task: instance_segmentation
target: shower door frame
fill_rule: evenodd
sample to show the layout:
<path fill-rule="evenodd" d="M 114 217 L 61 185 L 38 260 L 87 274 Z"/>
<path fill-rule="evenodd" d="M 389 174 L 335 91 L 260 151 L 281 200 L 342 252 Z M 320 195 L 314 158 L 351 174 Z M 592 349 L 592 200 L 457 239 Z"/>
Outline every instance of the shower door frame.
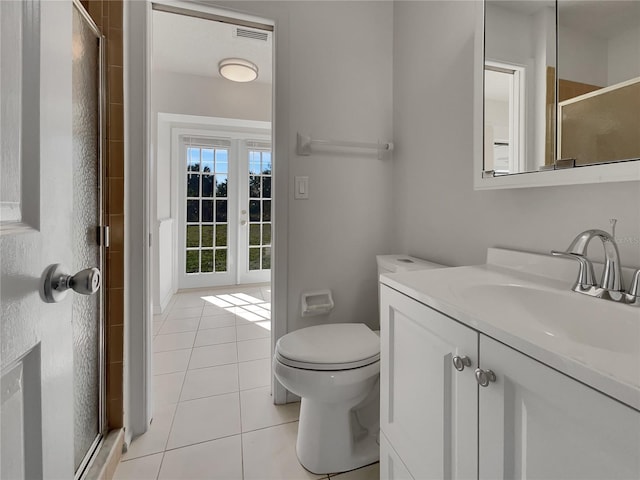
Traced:
<path fill-rule="evenodd" d="M 98 130 L 97 183 L 99 209 L 97 230 L 100 261 L 99 269 L 102 273 L 102 284 L 99 292 L 100 296 L 98 318 L 98 376 L 98 434 L 74 473 L 74 480 L 78 480 L 84 477 L 95 456 L 99 451 L 108 430 L 108 424 L 106 408 L 106 345 L 105 322 L 105 280 L 106 276 L 104 271 L 105 261 L 105 250 L 108 245 L 108 236 L 105 232 L 104 221 L 104 170 L 104 158 L 106 143 L 105 129 L 106 123 L 106 41 L 105 37 L 79 0 L 73 0 L 73 6 L 77 11 L 84 22 L 95 35 L 98 43 L 99 66 L 98 71 Z"/>

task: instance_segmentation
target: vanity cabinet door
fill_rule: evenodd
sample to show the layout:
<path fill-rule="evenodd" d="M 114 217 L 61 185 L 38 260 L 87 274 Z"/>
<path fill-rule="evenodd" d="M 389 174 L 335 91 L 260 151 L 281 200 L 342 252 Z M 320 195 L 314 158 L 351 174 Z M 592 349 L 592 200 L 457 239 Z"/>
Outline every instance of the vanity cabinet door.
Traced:
<path fill-rule="evenodd" d="M 616 401 L 484 335 L 480 335 L 480 368 L 495 372 L 496 380 L 485 388 L 479 388 L 479 476 L 480 480 L 549 479 L 611 480 L 640 478 L 640 412 Z"/>
<path fill-rule="evenodd" d="M 380 437 L 380 480 L 414 480 L 404 464 L 389 442 L 386 438 L 383 432 L 381 432 Z"/>
<path fill-rule="evenodd" d="M 477 363 L 477 351 L 478 333 L 388 287 L 381 285 L 381 429 L 413 477 L 417 479 L 466 479 L 477 478 L 477 400 L 478 390 L 473 371 Z M 452 361 L 454 356 L 468 356 L 472 364 L 457 372 Z"/>

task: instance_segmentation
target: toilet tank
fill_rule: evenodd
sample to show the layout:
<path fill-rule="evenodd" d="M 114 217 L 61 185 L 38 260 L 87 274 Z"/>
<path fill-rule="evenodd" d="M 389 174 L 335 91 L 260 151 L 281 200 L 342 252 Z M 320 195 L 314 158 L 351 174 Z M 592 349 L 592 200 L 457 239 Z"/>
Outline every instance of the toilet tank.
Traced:
<path fill-rule="evenodd" d="M 385 273 L 392 273 L 415 270 L 425 270 L 439 268 L 444 268 L 447 266 L 406 255 L 377 255 L 378 275 Z"/>

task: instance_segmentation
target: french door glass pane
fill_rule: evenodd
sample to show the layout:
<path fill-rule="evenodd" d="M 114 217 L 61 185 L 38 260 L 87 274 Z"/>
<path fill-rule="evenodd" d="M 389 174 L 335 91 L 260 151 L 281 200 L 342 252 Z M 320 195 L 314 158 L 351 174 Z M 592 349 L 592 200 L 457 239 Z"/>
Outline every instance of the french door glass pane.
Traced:
<path fill-rule="evenodd" d="M 194 247 L 199 247 L 200 227 L 199 225 L 187 225 L 187 240 L 186 244 L 187 248 Z"/>
<path fill-rule="evenodd" d="M 260 239 L 261 241 L 260 228 L 260 224 L 250 224 L 249 239 L 249 245 L 259 245 L 261 244 Z"/>
<path fill-rule="evenodd" d="M 204 247 L 213 247 L 213 238 L 214 226 L 212 225 L 203 225 L 202 228 L 201 246 Z"/>
<path fill-rule="evenodd" d="M 199 250 L 188 250 L 186 253 L 186 273 L 197 273 L 199 270 Z"/>
<path fill-rule="evenodd" d="M 213 182 L 214 184 L 214 176 L 212 175 L 203 175 L 202 178 L 202 197 L 213 197 L 214 195 Z"/>
<path fill-rule="evenodd" d="M 187 179 L 187 197 L 198 197 L 200 190 L 200 184 L 199 186 L 200 176 L 197 174 L 188 174 Z"/>
<path fill-rule="evenodd" d="M 207 273 L 208 272 L 213 272 L 213 250 L 201 250 L 201 272 Z"/>
<path fill-rule="evenodd" d="M 216 246 L 219 247 L 223 246 L 227 246 L 227 225 L 217 225 L 216 228 Z"/>
<path fill-rule="evenodd" d="M 208 222 L 213 222 L 213 200 L 202 200 L 202 220 L 203 224 L 205 222 L 210 223 Z"/>
<path fill-rule="evenodd" d="M 227 272 L 227 249 L 215 249 L 215 268 L 217 272 Z"/>

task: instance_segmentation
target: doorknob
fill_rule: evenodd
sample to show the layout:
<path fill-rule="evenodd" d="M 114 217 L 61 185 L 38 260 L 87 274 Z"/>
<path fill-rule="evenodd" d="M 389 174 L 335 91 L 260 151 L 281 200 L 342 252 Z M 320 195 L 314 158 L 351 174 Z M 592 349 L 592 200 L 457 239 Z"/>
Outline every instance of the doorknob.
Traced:
<path fill-rule="evenodd" d="M 246 225 L 247 221 L 245 220 L 241 220 L 240 224 L 242 225 Z"/>
<path fill-rule="evenodd" d="M 101 285 L 101 271 L 97 268 L 89 268 L 81 271 L 73 275 L 66 274 L 67 269 L 61 264 L 53 264 L 48 267 L 43 274 L 41 288 L 41 298 L 47 303 L 55 303 L 63 300 L 66 296 L 68 290 L 71 289 L 77 293 L 85 295 L 91 295 L 96 293 L 99 289 Z"/>

